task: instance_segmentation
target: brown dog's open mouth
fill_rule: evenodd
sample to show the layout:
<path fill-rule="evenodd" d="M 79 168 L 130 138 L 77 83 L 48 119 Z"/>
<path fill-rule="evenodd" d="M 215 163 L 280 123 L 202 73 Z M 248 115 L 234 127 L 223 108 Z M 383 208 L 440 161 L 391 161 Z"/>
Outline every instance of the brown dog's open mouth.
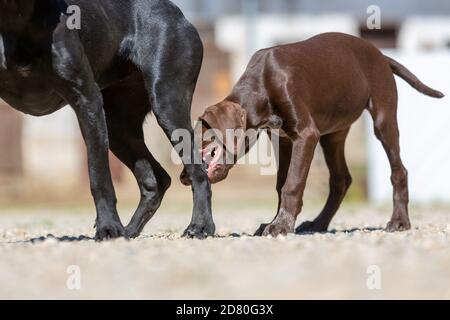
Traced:
<path fill-rule="evenodd" d="M 207 164 L 207 169 L 208 177 L 210 180 L 214 180 L 216 171 L 222 163 L 223 148 L 218 145 L 214 143 L 210 143 L 206 148 L 202 150 L 203 161 Z"/>

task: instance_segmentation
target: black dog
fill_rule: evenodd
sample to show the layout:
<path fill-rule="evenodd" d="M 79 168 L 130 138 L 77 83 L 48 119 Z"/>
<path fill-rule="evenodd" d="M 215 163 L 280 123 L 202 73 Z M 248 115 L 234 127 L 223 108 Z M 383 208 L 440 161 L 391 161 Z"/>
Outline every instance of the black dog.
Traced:
<path fill-rule="evenodd" d="M 185 18 L 179 9 L 168 0 L 123 0 L 119 1 L 103 0 L 0 0 L 0 97 L 16 109 L 28 114 L 39 116 L 50 114 L 68 104 L 75 110 L 87 148 L 92 193 L 97 210 L 96 229 L 96 239 L 100 240 L 122 236 L 137 237 L 160 205 L 163 197 L 171 182 L 169 175 L 154 158 L 145 145 L 142 125 L 146 116 L 152 111 L 170 140 L 174 129 L 185 129 L 193 133 L 190 115 L 191 103 L 203 57 L 203 47 L 197 31 Z M 193 183 L 194 203 L 193 218 L 184 235 L 191 237 L 205 237 L 215 232 L 211 211 L 211 188 L 203 165 L 192 165 L 195 147 L 191 155 L 184 155 L 185 168 Z M 116 209 L 116 198 L 108 163 L 108 148 L 133 171 L 141 192 L 141 202 L 128 227 L 123 227 Z M 72 30 L 67 22 L 74 18 L 66 13 L 72 4 L 81 9 L 81 28 Z"/>

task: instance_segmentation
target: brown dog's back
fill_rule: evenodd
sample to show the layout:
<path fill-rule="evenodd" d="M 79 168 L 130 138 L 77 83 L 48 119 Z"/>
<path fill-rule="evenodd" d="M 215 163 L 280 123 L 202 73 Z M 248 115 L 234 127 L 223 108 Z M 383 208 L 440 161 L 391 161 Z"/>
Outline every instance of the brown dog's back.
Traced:
<path fill-rule="evenodd" d="M 282 107 L 293 103 L 299 108 L 310 113 L 321 133 L 325 134 L 338 131 L 350 126 L 362 113 L 369 105 L 370 100 L 376 96 L 384 95 L 384 99 L 391 100 L 389 104 L 396 104 L 397 94 L 394 73 L 401 77 L 416 89 L 425 94 L 434 97 L 443 97 L 443 94 L 428 87 L 403 66 L 392 59 L 385 56 L 374 46 L 368 42 L 353 36 L 340 33 L 326 33 L 301 42 L 261 50 L 254 56 L 242 80 L 248 86 L 249 79 L 255 82 L 255 86 L 262 85 L 266 88 L 267 98 L 276 113 L 281 114 L 284 119 L 292 119 L 292 109 Z M 242 90 L 238 82 L 237 90 Z"/>

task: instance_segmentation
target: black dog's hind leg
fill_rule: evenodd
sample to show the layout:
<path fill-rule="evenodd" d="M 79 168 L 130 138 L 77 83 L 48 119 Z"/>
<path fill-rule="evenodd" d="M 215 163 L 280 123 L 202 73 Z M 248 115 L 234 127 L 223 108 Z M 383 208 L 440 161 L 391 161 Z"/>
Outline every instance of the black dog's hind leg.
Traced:
<path fill-rule="evenodd" d="M 132 171 L 137 181 L 141 195 L 140 203 L 136 211 L 126 229 L 126 235 L 131 238 L 138 237 L 147 223 L 154 215 L 161 203 L 165 193 L 170 186 L 171 182 L 170 176 L 155 159 L 146 146 L 142 127 L 145 117 L 150 110 L 148 97 L 143 84 L 132 85 L 114 86 L 103 91 L 105 106 L 106 117 L 108 125 L 111 151 Z"/>
<path fill-rule="evenodd" d="M 54 33 L 53 60 L 54 69 L 57 75 L 55 82 L 55 88 L 62 97 L 72 106 L 75 111 L 87 149 L 89 173 L 91 190 L 95 203 L 97 213 L 96 226 L 96 240 L 103 240 L 123 236 L 125 231 L 120 220 L 116 207 L 117 202 L 110 171 L 108 155 L 109 144 L 108 133 L 103 106 L 102 94 L 96 82 L 88 60 L 85 55 L 77 33 L 65 32 L 65 27 L 62 23 Z"/>

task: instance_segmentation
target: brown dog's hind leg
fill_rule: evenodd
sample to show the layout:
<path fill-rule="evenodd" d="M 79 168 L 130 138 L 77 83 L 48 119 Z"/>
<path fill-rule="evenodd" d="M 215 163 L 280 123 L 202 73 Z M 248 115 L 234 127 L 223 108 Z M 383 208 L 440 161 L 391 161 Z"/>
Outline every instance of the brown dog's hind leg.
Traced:
<path fill-rule="evenodd" d="M 132 238 L 138 237 L 147 223 L 153 216 L 159 207 L 161 203 L 165 193 L 170 186 L 171 180 L 169 175 L 155 159 L 148 149 L 144 141 L 143 124 L 146 115 L 150 110 L 147 94 L 143 85 L 135 84 L 130 85 L 116 86 L 103 92 L 105 104 L 105 111 L 108 127 L 110 142 L 110 149 L 133 173 L 137 181 L 141 195 L 139 206 L 125 230 L 127 237 Z"/>
<path fill-rule="evenodd" d="M 313 221 L 308 221 L 303 223 L 296 229 L 296 233 L 315 232 L 327 232 L 329 225 L 339 208 L 352 182 L 352 179 L 345 158 L 345 144 L 349 131 L 348 129 L 340 132 L 321 137 L 320 141 L 324 154 L 326 162 L 330 172 L 330 192 L 325 207 L 317 218 Z"/>
<path fill-rule="evenodd" d="M 408 173 L 402 162 L 400 154 L 399 133 L 397 118 L 397 99 L 396 95 L 390 101 L 387 94 L 381 99 L 372 99 L 370 103 L 369 110 L 374 120 L 375 132 L 376 136 L 381 142 L 387 154 L 390 164 L 392 172 L 391 179 L 394 191 L 394 211 L 391 220 L 388 224 L 386 230 L 390 232 L 410 230 L 411 226 L 408 211 L 409 194 L 408 189 Z"/>

